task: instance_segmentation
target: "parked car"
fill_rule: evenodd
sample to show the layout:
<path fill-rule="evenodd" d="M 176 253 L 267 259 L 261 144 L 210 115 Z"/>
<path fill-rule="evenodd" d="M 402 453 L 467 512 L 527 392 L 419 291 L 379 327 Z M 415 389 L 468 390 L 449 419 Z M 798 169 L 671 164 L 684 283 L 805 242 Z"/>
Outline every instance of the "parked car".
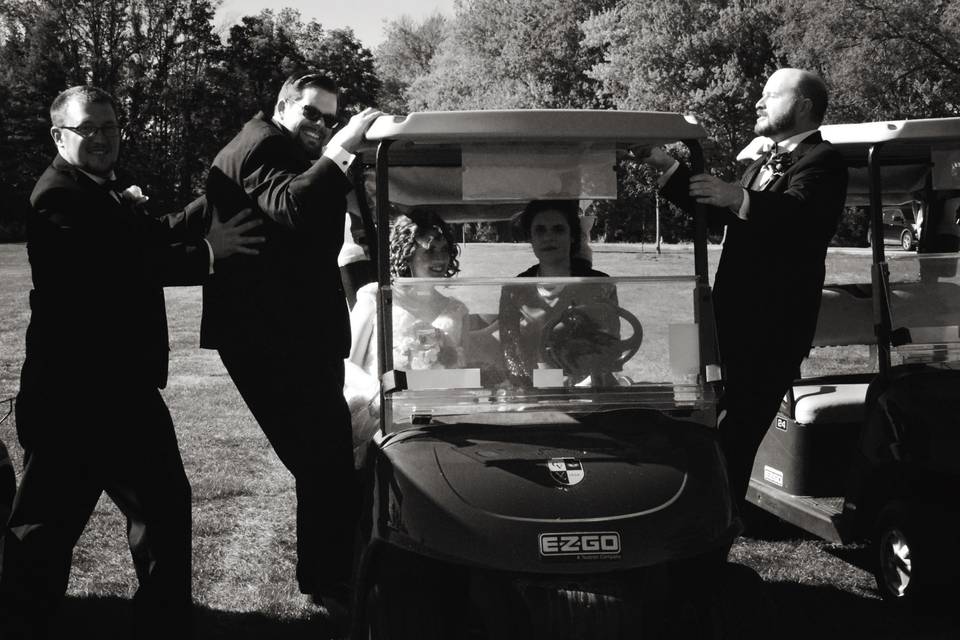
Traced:
<path fill-rule="evenodd" d="M 883 228 L 883 239 L 885 244 L 895 244 L 900 246 L 904 251 L 916 250 L 919 234 L 911 203 L 896 207 L 885 207 L 882 212 Z"/>
<path fill-rule="evenodd" d="M 353 638 L 719 638 L 751 617 L 725 614 L 725 594 L 744 592 L 745 586 L 730 587 L 731 576 L 745 574 L 725 564 L 726 551 L 741 528 L 732 508 L 716 433 L 718 373 L 706 252 L 706 221 L 699 217 L 693 272 L 581 278 L 517 278 L 496 273 L 499 265 L 484 265 L 485 278 L 389 279 L 387 250 L 390 212 L 421 208 L 434 210 L 449 222 L 507 220 L 533 198 L 587 200 L 617 198 L 616 163 L 623 161 L 631 145 L 686 141 L 695 167 L 702 168 L 703 128 L 689 117 L 659 113 L 534 110 L 428 113 L 381 117 L 365 135 L 378 147 L 360 155 L 367 168 L 367 188 L 376 194 L 375 214 L 379 247 L 381 423 L 366 456 L 367 497 L 356 576 Z M 461 368 L 421 369 L 395 360 L 393 346 L 405 338 L 393 331 L 394 300 L 434 290 L 466 304 L 471 338 Z M 514 311 L 505 290 L 571 291 L 570 305 L 538 336 L 547 357 L 527 384 L 511 383 L 503 364 L 506 315 Z M 619 319 L 619 329 L 599 330 L 589 318 L 598 311 Z"/>
<path fill-rule="evenodd" d="M 955 589 L 960 571 L 960 328 L 960 255 L 956 251 L 932 254 L 885 253 L 881 232 L 888 213 L 884 206 L 897 203 L 920 182 L 932 184 L 925 197 L 940 204 L 960 186 L 950 169 L 960 157 L 955 149 L 960 141 L 960 118 L 822 126 L 821 131 L 845 156 L 852 170 L 847 202 L 870 201 L 873 239 L 871 255 L 848 253 L 831 261 L 836 272 L 828 272 L 813 351 L 804 366 L 805 377 L 793 383 L 756 456 L 747 500 L 791 523 L 825 539 L 838 542 L 869 541 L 878 592 L 896 606 L 933 605 L 945 589 Z M 928 209 L 946 216 L 954 209 L 937 205 Z"/>

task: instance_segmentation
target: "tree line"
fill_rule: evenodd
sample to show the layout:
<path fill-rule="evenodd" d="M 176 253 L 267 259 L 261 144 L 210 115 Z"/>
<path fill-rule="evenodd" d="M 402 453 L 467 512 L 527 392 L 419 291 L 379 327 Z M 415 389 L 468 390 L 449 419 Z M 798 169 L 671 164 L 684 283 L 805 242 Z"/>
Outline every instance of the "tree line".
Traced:
<path fill-rule="evenodd" d="M 960 101 L 960 0 L 457 0 L 453 16 L 436 14 L 419 21 L 404 17 L 385 23 L 383 43 L 371 51 L 348 29 L 328 29 L 290 9 L 262 11 L 219 33 L 213 21 L 219 0 L 0 0 L 0 239 L 21 239 L 29 191 L 53 156 L 47 109 L 54 96 L 67 86 L 92 82 L 115 95 L 123 129 L 122 164 L 134 173 L 159 210 L 173 210 L 201 192 L 212 157 L 257 110 L 269 106 L 283 77 L 297 68 L 312 67 L 334 76 L 343 88 L 342 104 L 348 112 L 372 104 L 388 112 L 490 108 L 592 108 L 652 110 L 695 114 L 711 135 L 707 163 L 723 178 L 736 176 L 735 153 L 752 138 L 754 106 L 767 76 L 779 66 L 799 66 L 820 72 L 832 95 L 828 122 L 956 116 Z M 642 168 L 626 164 L 618 169 L 623 197 L 616 203 L 598 203 L 595 233 L 604 240 L 653 241 L 653 177 Z M 688 218 L 662 206 L 659 227 L 665 241 L 682 241 L 693 236 Z M 862 238 L 864 221 L 852 212 L 843 220 L 840 237 L 854 243 Z M 474 230 L 476 238 L 489 237 L 490 230 Z"/>

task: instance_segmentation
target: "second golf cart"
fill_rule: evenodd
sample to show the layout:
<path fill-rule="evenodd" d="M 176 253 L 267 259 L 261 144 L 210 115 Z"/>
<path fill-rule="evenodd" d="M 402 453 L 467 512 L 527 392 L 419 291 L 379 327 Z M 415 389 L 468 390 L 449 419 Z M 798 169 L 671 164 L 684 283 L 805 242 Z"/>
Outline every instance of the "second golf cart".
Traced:
<path fill-rule="evenodd" d="M 960 340 L 960 233 L 955 214 L 960 203 L 960 118 L 822 126 L 821 134 L 845 155 L 851 170 L 848 206 L 869 205 L 871 218 L 871 250 L 836 250 L 831 253 L 814 347 L 804 366 L 804 378 L 793 383 L 756 456 L 747 496 L 750 502 L 822 538 L 839 542 L 869 540 L 878 589 L 883 598 L 895 604 L 929 603 L 960 576 Z M 925 212 L 918 253 L 895 250 L 888 253 L 883 243 L 883 206 L 915 201 Z"/>

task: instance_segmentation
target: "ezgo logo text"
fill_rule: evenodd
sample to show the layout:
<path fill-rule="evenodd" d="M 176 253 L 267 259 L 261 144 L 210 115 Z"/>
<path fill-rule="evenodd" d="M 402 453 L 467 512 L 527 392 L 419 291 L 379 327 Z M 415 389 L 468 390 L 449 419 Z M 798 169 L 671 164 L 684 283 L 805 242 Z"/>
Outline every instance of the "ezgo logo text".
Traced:
<path fill-rule="evenodd" d="M 620 555 L 621 550 L 620 537 L 618 532 L 572 532 L 570 533 L 544 533 L 539 535 L 539 545 L 540 555 L 546 557 L 555 557 L 572 556 L 581 559 L 590 559 L 607 558 Z"/>

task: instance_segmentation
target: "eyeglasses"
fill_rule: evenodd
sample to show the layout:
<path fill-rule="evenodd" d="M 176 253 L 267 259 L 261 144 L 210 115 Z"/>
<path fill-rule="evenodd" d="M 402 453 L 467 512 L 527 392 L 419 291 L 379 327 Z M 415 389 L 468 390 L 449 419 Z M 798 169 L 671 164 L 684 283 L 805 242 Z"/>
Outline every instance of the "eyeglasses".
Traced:
<path fill-rule="evenodd" d="M 100 132 L 106 136 L 112 138 L 120 135 L 120 127 L 116 124 L 108 124 L 99 127 L 91 125 L 81 125 L 76 127 L 63 125 L 57 128 L 70 130 L 85 139 L 90 138 Z"/>
<path fill-rule="evenodd" d="M 342 124 L 342 120 L 335 114 L 328 114 L 324 113 L 310 105 L 303 105 L 301 111 L 304 118 L 312 122 L 317 123 L 322 120 L 324 125 L 327 129 L 333 130 Z"/>

